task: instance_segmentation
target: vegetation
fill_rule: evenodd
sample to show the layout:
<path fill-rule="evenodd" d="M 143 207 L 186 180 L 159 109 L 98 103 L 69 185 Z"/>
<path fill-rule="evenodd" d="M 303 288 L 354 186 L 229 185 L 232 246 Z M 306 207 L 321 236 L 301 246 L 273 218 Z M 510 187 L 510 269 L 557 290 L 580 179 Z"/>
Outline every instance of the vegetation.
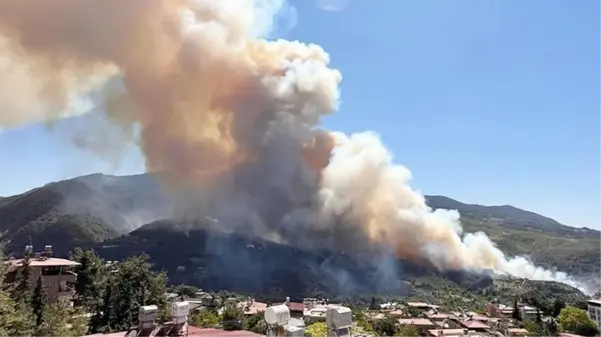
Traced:
<path fill-rule="evenodd" d="M 306 335 L 310 335 L 312 337 L 327 337 L 328 333 L 328 329 L 325 323 L 323 322 L 316 322 L 306 327 L 305 332 Z"/>
<path fill-rule="evenodd" d="M 172 292 L 178 295 L 178 297 L 183 298 L 194 298 L 196 295 L 200 290 L 200 289 L 194 286 L 183 284 L 171 288 L 171 292 Z"/>
<path fill-rule="evenodd" d="M 221 320 L 218 313 L 214 310 L 210 309 L 206 309 L 202 310 L 192 312 L 189 318 L 191 325 L 203 328 L 214 328 L 219 327 Z"/>
<path fill-rule="evenodd" d="M 137 311 L 140 306 L 147 305 L 155 305 L 159 307 L 161 319 L 165 319 L 167 312 L 167 301 L 165 297 L 167 279 L 164 273 L 151 270 L 151 266 L 146 255 L 138 255 L 127 259 L 114 268 L 103 267 L 100 277 L 94 279 L 90 279 L 89 284 L 81 284 L 80 287 L 90 290 L 87 294 L 94 293 L 96 297 L 85 299 L 82 303 L 88 311 L 93 313 L 90 329 L 92 332 L 113 331 L 123 331 L 137 324 Z M 102 293 L 96 291 L 96 289 L 103 289 Z M 98 264 L 95 260 L 92 264 Z M 95 259 L 101 259 L 96 256 Z M 81 254 L 85 256 L 89 254 Z"/>
<path fill-rule="evenodd" d="M 389 288 L 374 283 L 376 268 L 368 263 L 358 263 L 346 254 L 335 252 L 309 252 L 235 234 L 222 235 L 211 232 L 203 221 L 187 221 L 169 220 L 153 222 L 135 230 L 123 227 L 123 216 L 139 206 L 150 212 L 165 200 L 148 176 L 116 177 L 93 175 L 46 185 L 23 194 L 0 199 L 0 231 L 8 241 L 7 252 L 20 253 L 25 244 L 43 245 L 54 244 L 55 253 L 63 254 L 62 250 L 71 250 L 79 246 L 96 250 L 75 249 L 72 257 L 83 263 L 76 286 L 79 297 L 76 305 L 92 310 L 91 329 L 97 331 L 116 328 L 135 319 L 123 316 L 128 306 L 153 300 L 121 282 L 116 275 L 110 276 L 99 256 L 112 260 L 120 260 L 146 252 L 150 255 L 143 264 L 165 271 L 174 284 L 192 284 L 214 291 L 224 289 L 254 295 L 268 301 L 283 300 L 284 296 L 303 297 L 325 297 L 350 304 L 369 304 L 371 297 L 388 300 L 401 297 L 439 303 L 443 309 L 462 308 L 476 310 L 489 300 L 496 298 L 503 303 L 510 303 L 517 297 L 536 304 L 544 314 L 560 314 L 552 299 L 574 306 L 582 306 L 584 295 L 574 288 L 558 283 L 521 280 L 495 280 L 494 285 L 490 278 L 464 274 L 442 273 L 433 268 L 398 262 L 400 285 Z M 509 206 L 490 207 L 464 204 L 448 198 L 434 196 L 426 198 L 432 207 L 457 209 L 461 212 L 463 227 L 468 232 L 483 231 L 508 255 L 528 254 L 539 264 L 578 274 L 599 276 L 601 263 L 598 231 L 571 228 L 539 215 Z M 132 285 L 142 284 L 146 287 L 166 282 L 166 275 L 159 273 L 145 280 L 122 274 L 118 276 Z M 35 288 L 27 278 L 21 278 L 22 283 L 16 286 L 24 296 L 19 300 L 25 304 L 33 294 L 23 290 Z M 198 290 L 192 286 L 178 286 L 173 290 L 181 297 L 190 296 Z M 137 299 L 125 303 L 112 303 L 121 296 Z M 343 282 L 337 277 L 324 275 L 345 275 Z M 147 271 L 131 269 L 131 273 L 142 273 Z M 108 321 L 120 322 L 109 327 Z M 324 274 L 324 265 L 331 269 Z"/>
<path fill-rule="evenodd" d="M 29 280 L 30 272 L 29 262 L 26 257 L 24 265 L 18 274 L 16 285 L 9 291 L 10 285 L 4 283 L 5 277 L 8 270 L 4 263 L 0 263 L 0 336 L 81 336 L 85 331 L 86 319 L 73 319 L 77 312 L 60 302 L 52 305 L 48 305 L 41 278 L 38 279 L 34 288 Z M 0 261 L 4 260 L 0 251 Z"/>
<path fill-rule="evenodd" d="M 584 336 L 596 336 L 599 332 L 595 324 L 588 316 L 586 311 L 575 307 L 568 306 L 562 309 L 558 317 L 559 325 L 559 330 L 562 332 L 568 332 L 578 334 Z"/>
<path fill-rule="evenodd" d="M 419 336 L 421 335 L 420 331 L 417 327 L 408 325 L 401 325 L 398 329 L 395 335 L 396 336 L 403 336 L 407 337 L 412 336 Z"/>
<path fill-rule="evenodd" d="M 375 320 L 372 324 L 373 329 L 379 336 L 393 336 L 397 334 L 399 330 L 397 319 L 393 317 L 388 316 L 383 319 Z"/>

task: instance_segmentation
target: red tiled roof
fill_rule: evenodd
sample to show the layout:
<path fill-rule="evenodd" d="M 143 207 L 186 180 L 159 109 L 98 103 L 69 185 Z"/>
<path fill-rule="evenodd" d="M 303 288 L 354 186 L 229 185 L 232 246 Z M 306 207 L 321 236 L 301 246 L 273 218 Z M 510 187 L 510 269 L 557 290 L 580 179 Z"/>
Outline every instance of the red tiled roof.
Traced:
<path fill-rule="evenodd" d="M 481 322 L 473 320 L 471 320 L 467 321 L 461 322 L 462 325 L 469 329 L 487 329 L 491 328 L 487 325 Z"/>
<path fill-rule="evenodd" d="M 479 321 L 486 322 L 490 321 L 490 318 L 488 316 L 480 315 L 475 315 L 470 318 L 473 320 Z"/>
<path fill-rule="evenodd" d="M 433 314 L 428 316 L 429 319 L 445 319 L 449 318 L 449 316 L 448 314 L 436 313 L 438 314 Z"/>
<path fill-rule="evenodd" d="M 404 325 L 424 326 L 434 326 L 434 323 L 427 319 L 421 318 L 407 318 L 405 319 L 399 319 L 399 324 Z"/>
<path fill-rule="evenodd" d="M 287 306 L 291 312 L 304 312 L 304 305 L 303 303 L 295 302 L 288 302 Z M 287 303 L 283 303 L 281 304 L 285 304 Z"/>

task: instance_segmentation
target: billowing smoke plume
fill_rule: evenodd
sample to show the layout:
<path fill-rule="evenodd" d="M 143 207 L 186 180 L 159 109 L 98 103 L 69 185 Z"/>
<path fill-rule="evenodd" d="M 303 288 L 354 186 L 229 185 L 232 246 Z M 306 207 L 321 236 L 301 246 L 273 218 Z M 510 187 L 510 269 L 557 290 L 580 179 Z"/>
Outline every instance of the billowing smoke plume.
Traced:
<path fill-rule="evenodd" d="M 200 0 L 5 0 L 0 3 L 0 127 L 11 127 L 35 121 L 45 121 L 81 112 L 86 92 L 102 88 L 108 79 L 120 79 L 124 89 L 106 96 L 105 113 L 119 127 L 135 125 L 140 129 L 137 141 L 145 156 L 147 171 L 159 172 L 167 187 L 187 197 L 200 214 L 214 216 L 225 228 L 248 232 L 282 242 L 308 248 L 330 248 L 361 253 L 394 252 L 400 258 L 433 264 L 443 270 L 473 270 L 490 269 L 526 278 L 571 282 L 566 275 L 538 268 L 524 258 L 509 259 L 482 233 L 462 235 L 458 212 L 430 210 L 422 196 L 409 186 L 411 175 L 406 168 L 393 164 L 391 156 L 375 134 L 365 133 L 348 136 L 319 129 L 320 117 L 337 110 L 341 73 L 328 67 L 329 55 L 318 45 L 283 40 L 269 41 L 261 38 L 272 28 L 269 20 L 283 4 L 277 1 L 241 0 L 218 1 Z"/>

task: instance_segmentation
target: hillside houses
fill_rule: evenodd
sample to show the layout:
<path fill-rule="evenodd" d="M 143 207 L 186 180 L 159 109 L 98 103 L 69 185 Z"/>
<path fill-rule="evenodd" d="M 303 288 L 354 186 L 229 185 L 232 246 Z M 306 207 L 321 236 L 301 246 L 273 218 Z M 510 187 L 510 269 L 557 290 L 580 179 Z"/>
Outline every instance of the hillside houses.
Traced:
<path fill-rule="evenodd" d="M 422 336 L 440 337 L 445 336 L 493 336 L 497 337 L 506 336 L 533 336 L 530 332 L 522 328 L 512 319 L 513 307 L 493 302 L 487 304 L 480 313 L 460 310 L 452 312 L 442 311 L 438 305 L 421 302 L 409 302 L 404 304 L 394 303 L 384 303 L 379 311 L 369 310 L 364 312 L 368 320 L 373 321 L 384 319 L 395 318 L 400 326 L 412 326 L 418 329 Z M 520 311 L 524 316 L 534 320 L 538 311 L 535 307 L 520 304 Z"/>

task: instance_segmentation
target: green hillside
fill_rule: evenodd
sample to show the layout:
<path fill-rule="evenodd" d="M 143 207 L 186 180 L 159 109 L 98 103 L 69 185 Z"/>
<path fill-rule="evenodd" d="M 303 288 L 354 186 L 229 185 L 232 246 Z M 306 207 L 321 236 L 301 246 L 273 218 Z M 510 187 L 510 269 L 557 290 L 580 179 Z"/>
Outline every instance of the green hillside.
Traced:
<path fill-rule="evenodd" d="M 63 196 L 51 187 L 42 187 L 17 196 L 3 199 L 0 203 L 0 231 L 5 242 L 5 249 L 9 252 L 21 252 L 25 245 L 32 244 L 39 246 L 49 244 L 54 246 L 57 252 L 64 252 L 66 247 L 72 247 L 96 242 L 116 236 L 116 233 L 99 219 L 85 214 L 71 214 L 66 212 L 62 206 Z"/>
<path fill-rule="evenodd" d="M 283 295 L 287 293 L 313 293 L 329 289 L 360 293 L 403 290 L 404 295 L 420 297 L 435 296 L 440 291 L 464 296 L 468 293 L 481 299 L 490 292 L 490 284 L 477 277 L 436 273 L 433 268 L 423 268 L 400 263 L 403 271 L 402 288 L 394 284 L 400 279 L 382 279 L 369 263 L 360 269 L 353 260 L 333 252 L 302 252 L 289 246 L 273 245 L 259 240 L 231 234 L 217 239 L 203 230 L 201 221 L 166 221 L 152 222 L 148 219 L 166 217 L 170 203 L 161 193 L 156 182 L 148 175 L 118 177 L 101 175 L 90 175 L 47 185 L 16 196 L 0 198 L 0 228 L 7 252 L 20 253 L 25 245 L 31 243 L 37 246 L 51 244 L 59 255 L 79 246 L 94 246 L 111 261 L 143 252 L 149 253 L 156 265 L 169 271 L 174 282 L 199 283 L 203 286 L 225 287 L 250 292 Z M 556 268 L 574 275 L 599 279 L 601 250 L 599 231 L 566 226 L 546 217 L 510 206 L 486 206 L 465 204 L 446 197 L 426 196 L 429 205 L 434 208 L 459 209 L 465 233 L 483 231 L 508 256 L 527 255 L 538 264 L 547 268 Z M 260 276 L 251 282 L 248 276 L 258 272 Z M 360 275 L 358 280 L 350 281 L 352 275 Z M 583 295 L 576 291 L 572 297 L 579 298 Z M 332 277 L 319 279 L 325 273 Z M 370 283 L 377 284 L 372 287 L 362 287 Z M 139 228 L 143 221 L 149 224 Z M 512 294 L 506 290 L 500 294 Z"/>
<path fill-rule="evenodd" d="M 506 228 L 493 223 L 489 220 L 476 218 L 472 215 L 462 216 L 463 229 L 467 232 L 474 232 L 483 231 L 508 256 L 527 255 L 538 264 L 546 268 L 553 268 L 576 275 L 586 275 L 599 276 L 601 269 L 601 242 L 600 238 L 562 236 L 549 232 L 528 228 L 522 229 Z"/>

